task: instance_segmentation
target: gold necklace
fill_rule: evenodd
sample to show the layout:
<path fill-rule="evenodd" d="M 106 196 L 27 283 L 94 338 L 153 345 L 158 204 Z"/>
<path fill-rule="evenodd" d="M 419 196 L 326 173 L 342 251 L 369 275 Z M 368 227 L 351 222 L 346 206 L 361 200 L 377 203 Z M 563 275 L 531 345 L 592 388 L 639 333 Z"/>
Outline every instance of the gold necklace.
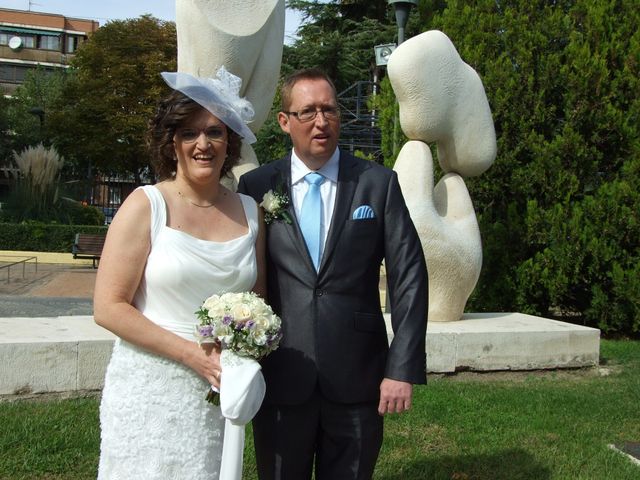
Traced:
<path fill-rule="evenodd" d="M 180 191 L 178 191 L 178 196 L 193 205 L 200 208 L 210 208 L 215 206 L 215 202 L 209 205 L 202 205 L 192 201 L 192 200 L 187 197 Z"/>

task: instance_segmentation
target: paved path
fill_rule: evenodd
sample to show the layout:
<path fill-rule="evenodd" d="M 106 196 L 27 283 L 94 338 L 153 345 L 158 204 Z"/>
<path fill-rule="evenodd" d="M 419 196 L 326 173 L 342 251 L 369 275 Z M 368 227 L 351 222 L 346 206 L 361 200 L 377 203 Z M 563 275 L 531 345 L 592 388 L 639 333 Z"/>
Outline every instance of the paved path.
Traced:
<path fill-rule="evenodd" d="M 79 262 L 75 261 L 65 254 L 55 257 L 50 254 L 31 252 L 30 254 L 38 257 L 37 271 L 34 263 L 29 262 L 25 265 L 24 274 L 21 267 L 12 267 L 9 280 L 3 268 L 0 275 L 0 317 L 47 317 L 89 315 L 93 314 L 92 298 L 97 270 L 92 268 L 91 263 Z M 0 265 L 9 261 L 13 255 L 20 255 L 22 252 L 0 252 Z"/>
<path fill-rule="evenodd" d="M 31 317 L 29 318 L 87 315 L 93 315 L 93 305 L 91 299 L 84 298 L 62 297 L 36 297 L 0 295 L 0 317 Z"/>

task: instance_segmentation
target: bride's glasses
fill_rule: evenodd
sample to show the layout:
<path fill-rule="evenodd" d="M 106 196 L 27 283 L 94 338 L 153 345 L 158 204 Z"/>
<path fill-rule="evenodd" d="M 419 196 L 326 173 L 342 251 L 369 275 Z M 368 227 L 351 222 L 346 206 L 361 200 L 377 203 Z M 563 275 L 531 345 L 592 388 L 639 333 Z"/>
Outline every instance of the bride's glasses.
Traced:
<path fill-rule="evenodd" d="M 176 135 L 179 141 L 188 144 L 196 142 L 202 133 L 204 133 L 207 139 L 211 142 L 224 142 L 226 139 L 226 128 L 214 126 L 203 129 L 187 128 L 181 129 L 176 132 Z"/>

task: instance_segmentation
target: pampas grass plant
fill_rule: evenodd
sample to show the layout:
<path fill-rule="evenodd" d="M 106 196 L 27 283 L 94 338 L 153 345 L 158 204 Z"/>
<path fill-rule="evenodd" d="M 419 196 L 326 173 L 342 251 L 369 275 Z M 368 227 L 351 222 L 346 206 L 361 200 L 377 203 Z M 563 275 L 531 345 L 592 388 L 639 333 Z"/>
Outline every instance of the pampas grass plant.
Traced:
<path fill-rule="evenodd" d="M 60 172 L 64 163 L 64 159 L 57 152 L 54 147 L 45 147 L 41 144 L 34 147 L 28 147 L 20 153 L 13 151 L 13 158 L 20 172 L 16 181 L 15 189 L 7 203 L 6 212 L 14 221 L 35 220 L 48 220 L 52 215 L 52 211 L 57 209 L 59 201 L 58 188 Z"/>

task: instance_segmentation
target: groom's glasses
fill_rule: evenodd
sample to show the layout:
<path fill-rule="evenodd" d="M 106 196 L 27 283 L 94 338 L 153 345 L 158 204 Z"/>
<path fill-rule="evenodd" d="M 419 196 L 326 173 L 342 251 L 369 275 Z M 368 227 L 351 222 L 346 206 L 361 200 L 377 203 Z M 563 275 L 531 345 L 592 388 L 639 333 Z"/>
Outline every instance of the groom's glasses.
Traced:
<path fill-rule="evenodd" d="M 288 115 L 292 115 L 296 117 L 300 122 L 309 122 L 315 120 L 318 113 L 322 113 L 322 114 L 326 120 L 337 120 L 340 116 L 340 110 L 335 107 L 324 107 L 326 108 L 315 109 L 309 108 L 296 111 L 282 112 Z"/>
<path fill-rule="evenodd" d="M 224 142 L 226 139 L 226 132 L 225 128 L 216 126 L 203 129 L 185 128 L 177 131 L 176 134 L 177 138 L 182 142 L 188 144 L 196 142 L 202 133 L 204 133 L 207 139 L 211 142 Z"/>

